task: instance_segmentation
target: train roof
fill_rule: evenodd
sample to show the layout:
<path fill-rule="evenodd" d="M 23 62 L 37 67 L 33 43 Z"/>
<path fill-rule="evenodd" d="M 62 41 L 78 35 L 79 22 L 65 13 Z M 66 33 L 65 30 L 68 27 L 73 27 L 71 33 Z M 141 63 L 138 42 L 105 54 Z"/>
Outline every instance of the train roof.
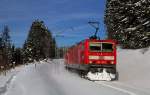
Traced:
<path fill-rule="evenodd" d="M 116 40 L 108 39 L 104 40 L 96 39 L 86 39 L 84 40 L 83 40 L 71 46 L 70 48 L 74 48 L 75 46 L 85 42 L 85 41 L 89 41 L 102 42 L 106 42 L 117 43 L 117 41 Z"/>
<path fill-rule="evenodd" d="M 104 40 L 96 39 L 87 39 L 84 41 L 91 41 L 104 42 L 108 42 L 117 43 L 117 41 L 116 40 L 108 39 Z"/>

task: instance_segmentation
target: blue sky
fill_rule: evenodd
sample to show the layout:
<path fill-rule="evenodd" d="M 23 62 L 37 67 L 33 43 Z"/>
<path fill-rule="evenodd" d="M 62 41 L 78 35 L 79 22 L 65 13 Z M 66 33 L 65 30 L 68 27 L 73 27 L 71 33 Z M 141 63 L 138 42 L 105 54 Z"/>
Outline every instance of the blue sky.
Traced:
<path fill-rule="evenodd" d="M 75 44 L 75 43 L 88 37 L 93 34 L 94 30 L 88 23 L 89 20 L 96 20 L 100 22 L 100 31 L 99 35 L 102 39 L 106 36 L 105 29 L 103 21 L 104 12 L 105 8 L 105 0 L 1 0 L 0 5 L 0 31 L 2 30 L 4 25 L 8 25 L 11 31 L 11 37 L 12 41 L 17 47 L 21 47 L 27 37 L 28 33 L 28 32 L 33 21 L 37 19 L 43 20 L 45 24 L 56 38 L 56 39 L 58 46 L 66 46 Z M 55 35 L 65 35 L 65 37 L 60 37 Z"/>

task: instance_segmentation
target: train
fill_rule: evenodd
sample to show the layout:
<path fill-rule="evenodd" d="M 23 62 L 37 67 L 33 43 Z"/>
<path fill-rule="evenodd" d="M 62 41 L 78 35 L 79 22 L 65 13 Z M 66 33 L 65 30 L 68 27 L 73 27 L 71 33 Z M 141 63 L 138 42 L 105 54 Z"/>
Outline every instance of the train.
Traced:
<path fill-rule="evenodd" d="M 108 40 L 92 39 L 88 38 L 80 42 L 75 45 L 74 45 L 69 48 L 68 49 L 64 57 L 65 63 L 65 67 L 68 69 L 73 69 L 79 71 L 81 75 L 87 76 L 89 73 L 97 75 L 99 75 L 95 73 L 101 73 L 105 71 L 108 75 L 113 75 L 113 77 L 111 77 L 111 80 L 117 80 L 118 78 L 118 73 L 116 68 L 117 62 L 117 52 L 116 48 L 117 42 L 114 40 Z"/>

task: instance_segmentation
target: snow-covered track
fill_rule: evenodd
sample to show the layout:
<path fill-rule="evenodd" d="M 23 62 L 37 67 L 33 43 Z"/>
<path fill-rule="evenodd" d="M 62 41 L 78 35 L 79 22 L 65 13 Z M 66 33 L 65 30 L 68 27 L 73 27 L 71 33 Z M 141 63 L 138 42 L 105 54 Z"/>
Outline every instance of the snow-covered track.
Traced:
<path fill-rule="evenodd" d="M 15 74 L 11 76 L 6 82 L 4 86 L 0 87 L 0 95 L 2 95 L 6 93 L 10 84 L 15 77 Z"/>

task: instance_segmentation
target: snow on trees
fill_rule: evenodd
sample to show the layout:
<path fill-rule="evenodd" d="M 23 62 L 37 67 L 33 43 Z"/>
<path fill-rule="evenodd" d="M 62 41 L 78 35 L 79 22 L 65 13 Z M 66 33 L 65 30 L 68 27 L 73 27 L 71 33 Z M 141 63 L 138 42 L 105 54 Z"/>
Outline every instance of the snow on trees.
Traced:
<path fill-rule="evenodd" d="M 7 67 L 11 64 L 12 60 L 11 44 L 10 36 L 10 34 L 9 36 L 10 31 L 8 27 L 9 26 L 4 26 L 4 27 L 1 33 L 0 40 L 0 48 L 1 56 L 0 54 L 1 60 L 0 64 L 1 62 L 0 66 L 4 66 Z"/>
<path fill-rule="evenodd" d="M 35 60 L 37 60 L 37 61 L 41 59 L 49 58 L 53 58 L 55 57 L 55 53 L 54 55 L 56 46 L 55 40 L 52 36 L 51 32 L 45 27 L 47 26 L 45 26 L 43 21 L 42 21 L 37 20 L 33 22 L 28 35 L 27 39 L 24 44 L 24 62 L 31 62 Z"/>
<path fill-rule="evenodd" d="M 150 1 L 148 0 L 107 0 L 106 4 L 105 17 L 105 23 L 107 28 L 108 34 L 108 38 L 115 39 L 116 39 L 123 48 L 133 48 L 133 49 L 137 48 L 141 48 L 150 46 Z"/>

